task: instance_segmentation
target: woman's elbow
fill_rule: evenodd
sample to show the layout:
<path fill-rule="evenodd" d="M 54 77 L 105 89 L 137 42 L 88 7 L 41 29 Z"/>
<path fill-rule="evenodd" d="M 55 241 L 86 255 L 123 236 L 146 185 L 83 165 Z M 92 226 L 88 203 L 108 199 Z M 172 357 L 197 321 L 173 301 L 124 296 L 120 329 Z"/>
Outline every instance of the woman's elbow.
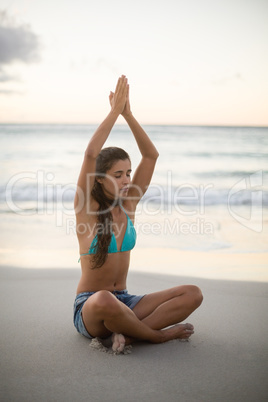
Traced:
<path fill-rule="evenodd" d="M 157 160 L 159 156 L 159 152 L 156 150 L 155 150 L 151 157 L 152 159 Z"/>
<path fill-rule="evenodd" d="M 98 151 L 97 153 L 93 148 L 87 148 L 85 152 L 84 157 L 88 159 L 96 159 L 98 155 Z"/>

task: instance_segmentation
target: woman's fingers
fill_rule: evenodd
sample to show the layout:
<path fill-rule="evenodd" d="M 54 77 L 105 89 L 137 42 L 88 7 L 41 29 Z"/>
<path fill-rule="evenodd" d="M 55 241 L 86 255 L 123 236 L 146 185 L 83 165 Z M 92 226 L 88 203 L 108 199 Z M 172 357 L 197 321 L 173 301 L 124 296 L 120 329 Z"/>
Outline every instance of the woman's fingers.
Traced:
<path fill-rule="evenodd" d="M 129 85 L 127 82 L 126 91 L 126 97 L 128 104 L 129 102 Z"/>
<path fill-rule="evenodd" d="M 117 83 L 115 90 L 115 94 L 118 90 L 121 82 L 121 77 L 120 77 L 117 82 Z"/>
<path fill-rule="evenodd" d="M 127 82 L 127 79 L 125 75 L 121 75 L 123 76 L 119 77 L 115 91 L 115 93 L 120 91 L 125 86 Z"/>
<path fill-rule="evenodd" d="M 121 114 L 125 106 L 127 100 L 128 86 L 128 82 L 126 76 L 122 75 L 118 80 L 114 94 L 111 90 L 109 97 L 110 103 L 112 108 L 118 110 Z"/>

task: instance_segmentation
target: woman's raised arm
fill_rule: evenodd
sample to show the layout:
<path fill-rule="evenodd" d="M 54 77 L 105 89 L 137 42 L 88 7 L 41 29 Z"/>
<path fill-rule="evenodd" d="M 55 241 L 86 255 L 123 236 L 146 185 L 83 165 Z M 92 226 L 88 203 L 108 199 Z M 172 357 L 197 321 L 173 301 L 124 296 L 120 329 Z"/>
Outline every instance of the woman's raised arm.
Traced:
<path fill-rule="evenodd" d="M 76 208 L 82 193 L 84 198 L 91 193 L 95 178 L 95 173 L 96 159 L 109 135 L 118 117 L 123 111 L 125 106 L 128 86 L 126 77 L 122 75 L 118 80 L 115 92 L 111 98 L 111 93 L 110 95 L 111 111 L 98 128 L 90 140 L 84 155 L 84 158 L 77 184 L 77 189 L 74 203 Z M 81 206 L 78 210 L 82 210 Z"/>
<path fill-rule="evenodd" d="M 130 108 L 129 95 L 129 88 L 128 86 L 127 96 L 127 100 L 122 115 L 125 119 L 131 130 L 134 136 L 142 156 L 142 159 L 135 172 L 133 178 L 129 192 L 129 198 L 131 199 L 134 209 L 138 203 L 140 199 L 146 191 L 150 183 L 154 170 L 157 158 L 158 158 L 159 154 L 156 148 L 144 130 L 138 122 L 134 117 L 132 113 Z"/>

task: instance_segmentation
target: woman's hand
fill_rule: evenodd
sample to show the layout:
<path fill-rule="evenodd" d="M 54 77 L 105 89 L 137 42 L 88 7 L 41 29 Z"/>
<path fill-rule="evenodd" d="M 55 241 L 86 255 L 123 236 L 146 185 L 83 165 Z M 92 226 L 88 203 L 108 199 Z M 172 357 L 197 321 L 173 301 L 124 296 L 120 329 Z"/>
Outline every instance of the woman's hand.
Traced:
<path fill-rule="evenodd" d="M 130 115 L 131 115 L 130 103 L 129 98 L 129 85 L 127 85 L 127 96 L 125 106 L 123 112 L 121 113 L 124 118 Z"/>
<path fill-rule="evenodd" d="M 127 79 L 123 74 L 118 80 L 116 88 L 114 94 L 111 90 L 109 97 L 109 99 L 112 111 L 114 111 L 119 114 L 122 114 L 125 109 L 128 93 L 128 84 Z"/>

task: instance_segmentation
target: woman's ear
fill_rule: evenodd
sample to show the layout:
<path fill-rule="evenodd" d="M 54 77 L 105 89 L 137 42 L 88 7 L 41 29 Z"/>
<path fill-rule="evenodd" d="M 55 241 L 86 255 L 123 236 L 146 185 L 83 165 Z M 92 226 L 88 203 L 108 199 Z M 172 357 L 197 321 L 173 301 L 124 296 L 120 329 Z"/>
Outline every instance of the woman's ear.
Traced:
<path fill-rule="evenodd" d="M 103 178 L 100 178 L 96 177 L 96 181 L 100 184 L 103 184 Z"/>

